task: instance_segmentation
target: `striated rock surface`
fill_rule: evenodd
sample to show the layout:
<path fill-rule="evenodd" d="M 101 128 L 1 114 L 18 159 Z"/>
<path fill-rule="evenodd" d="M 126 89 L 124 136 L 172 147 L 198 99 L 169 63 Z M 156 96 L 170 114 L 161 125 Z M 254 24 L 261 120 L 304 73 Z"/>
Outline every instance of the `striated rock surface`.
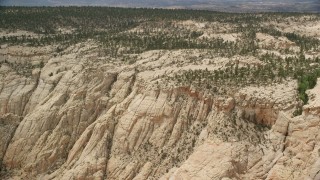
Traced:
<path fill-rule="evenodd" d="M 176 86 L 174 82 L 167 82 L 163 77 L 182 70 L 207 68 L 213 70 L 224 66 L 225 62 L 208 63 L 206 59 L 195 64 L 187 62 L 184 58 L 190 56 L 190 50 L 150 51 L 137 55 L 135 63 L 127 63 L 108 57 L 99 57 L 96 51 L 98 47 L 94 41 L 89 41 L 84 44 L 80 43 L 65 50 L 57 56 L 51 56 L 50 48 L 35 56 L 35 65 L 42 58 L 45 67 L 37 67 L 20 74 L 9 63 L 1 65 L 0 118 L 0 148 L 1 178 L 6 179 L 139 179 L 320 179 L 320 162 L 319 158 L 320 140 L 318 135 L 320 122 L 317 104 L 319 97 L 319 85 L 309 92 L 312 97 L 310 103 L 304 107 L 304 114 L 296 117 L 291 116 L 298 104 L 295 80 L 288 80 L 277 84 L 257 86 L 247 86 L 221 95 L 191 87 Z M 1 49 L 2 56 L 14 61 L 10 54 L 18 53 L 15 47 Z M 192 50 L 194 56 L 202 57 L 204 51 Z"/>

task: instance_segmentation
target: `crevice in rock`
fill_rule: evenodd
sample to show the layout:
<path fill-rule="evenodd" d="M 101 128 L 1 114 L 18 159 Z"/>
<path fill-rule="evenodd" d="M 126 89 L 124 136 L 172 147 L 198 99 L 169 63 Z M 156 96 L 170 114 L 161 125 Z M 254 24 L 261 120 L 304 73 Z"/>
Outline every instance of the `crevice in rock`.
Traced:
<path fill-rule="evenodd" d="M 33 94 L 37 88 L 39 83 L 40 76 L 40 72 L 38 76 L 37 74 L 37 78 L 35 82 L 36 82 L 32 89 L 27 97 L 27 100 L 25 104 L 22 109 L 22 115 L 24 116 L 29 112 L 25 112 L 26 108 L 27 104 L 28 105 Z"/>
<path fill-rule="evenodd" d="M 286 148 L 285 142 L 286 144 L 286 140 L 288 136 L 289 127 L 290 123 L 287 125 L 285 136 L 284 134 L 284 138 L 282 144 L 283 142 L 283 146 L 281 150 L 282 154 L 285 150 Z"/>
<path fill-rule="evenodd" d="M 109 96 L 110 96 L 110 92 L 112 89 L 114 84 L 117 82 L 119 74 L 117 73 L 116 73 L 112 75 L 112 79 L 109 86 L 107 87 L 106 91 L 108 95 Z"/>
<path fill-rule="evenodd" d="M 114 124 L 113 125 L 111 133 L 110 131 L 111 136 L 108 140 L 107 147 L 106 163 L 105 168 L 103 172 L 103 179 L 108 179 L 107 168 L 108 170 L 108 162 L 110 158 L 112 152 L 112 148 L 114 139 L 114 132 L 118 124 L 118 120 L 115 117 L 114 111 L 112 112 L 113 114 L 113 120 Z"/>
<path fill-rule="evenodd" d="M 132 90 L 132 88 L 133 88 L 136 81 L 136 72 L 135 72 L 132 77 L 128 88 L 127 90 L 126 97 L 131 94 Z"/>

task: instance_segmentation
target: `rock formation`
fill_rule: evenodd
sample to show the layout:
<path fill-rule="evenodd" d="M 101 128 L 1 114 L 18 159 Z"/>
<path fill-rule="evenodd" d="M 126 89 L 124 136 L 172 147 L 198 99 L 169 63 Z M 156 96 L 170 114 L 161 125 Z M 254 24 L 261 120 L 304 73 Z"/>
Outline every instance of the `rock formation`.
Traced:
<path fill-rule="evenodd" d="M 90 39 L 56 52 L 57 46 L 53 45 L 41 47 L 15 46 L 2 46 L 0 50 L 0 147 L 1 179 L 163 179 L 222 179 L 226 180 L 237 179 L 320 179 L 320 139 L 318 135 L 320 130 L 320 93 L 320 78 L 315 87 L 307 92 L 310 98 L 308 104 L 303 106 L 303 114 L 296 116 L 292 115 L 302 103 L 299 99 L 297 89 L 297 81 L 291 78 L 282 79 L 271 84 L 245 84 L 244 86 L 230 87 L 217 86 L 215 91 L 193 85 L 185 85 L 175 80 L 176 75 L 187 70 L 215 71 L 226 68 L 228 64 L 238 62 L 240 68 L 252 65 L 263 66 L 263 62 L 251 56 L 241 55 L 230 57 L 216 55 L 208 59 L 209 49 L 152 50 L 130 55 L 131 61 L 120 60 L 115 57 L 99 55 L 99 42 Z M 280 39 L 276 46 L 285 46 L 289 39 Z M 269 38 L 260 33 L 259 38 L 263 40 Z M 267 45 L 271 44 L 279 39 L 273 38 Z M 183 24 L 194 24 L 193 20 Z M 204 80 L 199 78 L 199 84 Z M 289 42 L 290 47 L 295 43 Z"/>

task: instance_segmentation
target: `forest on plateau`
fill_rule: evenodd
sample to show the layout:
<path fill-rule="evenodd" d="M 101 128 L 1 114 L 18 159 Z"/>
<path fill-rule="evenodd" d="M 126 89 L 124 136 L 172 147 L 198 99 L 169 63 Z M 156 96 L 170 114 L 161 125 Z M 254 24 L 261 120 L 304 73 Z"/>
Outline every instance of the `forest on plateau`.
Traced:
<path fill-rule="evenodd" d="M 206 57 L 210 58 L 217 56 L 230 58 L 236 56 L 253 56 L 260 60 L 265 65 L 257 64 L 240 65 L 238 60 L 229 62 L 224 68 L 213 70 L 187 70 L 166 78 L 173 79 L 180 84 L 186 85 L 195 84 L 198 88 L 203 87 L 216 91 L 216 86 L 226 87 L 243 86 L 250 84 L 268 84 L 281 81 L 290 78 L 296 79 L 299 84 L 299 96 L 305 105 L 309 99 L 304 91 L 314 87 L 316 79 L 319 75 L 319 69 L 317 65 L 320 61 L 319 56 L 309 56 L 320 52 L 320 42 L 319 38 L 292 31 L 282 31 L 273 23 L 296 23 L 302 20 L 310 23 L 319 21 L 319 14 L 305 13 L 232 13 L 192 10 L 147 9 L 100 7 L 0 7 L 0 28 L 6 32 L 0 39 L 0 44 L 19 45 L 34 47 L 56 45 L 56 53 L 62 52 L 69 46 L 91 39 L 99 43 L 99 55 L 104 56 L 109 56 L 125 62 L 133 63 L 137 60 L 131 55 L 153 50 L 197 49 L 206 51 Z M 264 34 L 276 39 L 284 38 L 289 40 L 276 48 L 274 43 L 266 45 L 258 38 L 257 34 Z M 220 34 L 237 34 L 237 39 L 232 41 L 226 40 L 221 37 L 207 37 L 207 30 Z M 188 28 L 178 23 L 182 21 L 192 21 L 200 23 L 207 23 L 203 28 Z M 18 30 L 32 32 L 32 34 L 14 34 Z M 18 66 L 2 60 L 0 63 L 9 63 L 11 67 Z M 219 24 L 227 25 L 229 28 L 220 28 Z M 32 67 L 40 67 L 40 64 Z"/>

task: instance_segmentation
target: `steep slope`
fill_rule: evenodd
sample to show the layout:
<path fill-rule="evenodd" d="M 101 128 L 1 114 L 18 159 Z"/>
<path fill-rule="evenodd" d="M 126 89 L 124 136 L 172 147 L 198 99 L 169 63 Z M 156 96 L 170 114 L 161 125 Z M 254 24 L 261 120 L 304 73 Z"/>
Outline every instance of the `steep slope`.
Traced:
<path fill-rule="evenodd" d="M 35 27 L 18 24 L 24 31 L 11 31 L 16 25 L 12 22 L 7 26 L 8 30 L 1 31 L 0 50 L 0 179 L 187 179 L 320 179 L 319 151 L 320 147 L 318 134 L 320 126 L 319 109 L 319 96 L 320 80 L 314 82 L 319 74 L 319 34 L 315 31 L 320 18 L 316 15 L 238 14 L 219 14 L 199 11 L 203 16 L 216 19 L 207 21 L 199 15 L 195 19 L 185 17 L 187 11 L 168 11 L 132 10 L 133 19 L 123 9 L 111 8 L 42 8 L 49 18 L 58 11 L 67 13 L 66 19 L 56 19 L 49 23 L 38 20 L 31 23 L 35 26 L 39 22 L 46 28 L 46 32 L 36 26 L 37 32 L 29 33 L 26 29 Z M 23 22 L 17 11 L 27 15 L 40 13 L 37 8 L 6 8 L 6 23 L 13 17 L 18 18 L 17 22 Z M 140 14 L 155 12 L 166 18 L 168 12 L 181 15 L 180 19 L 154 20 Z M 52 24 L 71 20 L 75 27 L 60 27 L 57 32 L 51 29 Z M 87 19 L 79 16 L 78 11 L 99 13 Z M 100 29 L 93 26 L 84 31 L 83 26 L 90 22 L 99 25 Z M 105 11 L 122 16 L 110 17 Z M 309 31 L 295 31 L 301 27 Z M 303 102 L 306 94 L 309 101 Z"/>
<path fill-rule="evenodd" d="M 319 117 L 309 115 L 299 116 L 292 119 L 290 115 L 297 104 L 295 81 L 284 82 L 277 85 L 244 87 L 237 92 L 230 91 L 227 96 L 215 94 L 187 87 L 180 87 L 163 81 L 162 75 L 186 68 L 202 68 L 202 64 L 194 65 L 183 65 L 168 63 L 168 58 L 183 62 L 189 51 L 153 51 L 144 53 L 136 57 L 137 62 L 133 64 L 123 64 L 107 59 L 92 59 L 95 55 L 95 42 L 90 42 L 71 47 L 57 57 L 51 57 L 42 69 L 33 69 L 33 76 L 28 77 L 18 76 L 13 72 L 6 68 L 10 73 L 2 74 L 3 81 L 13 77 L 24 79 L 2 84 L 1 99 L 2 108 L 1 116 L 4 120 L 1 126 L 2 142 L 3 166 L 8 172 L 4 177 L 20 176 L 24 179 L 36 178 L 43 179 L 97 178 L 120 179 L 145 179 L 153 177 L 166 179 L 170 177 L 188 179 L 246 178 L 263 179 L 293 179 L 317 176 L 318 142 L 316 134 L 319 129 Z M 19 117 L 23 118 L 20 123 Z M 7 95 L 17 93 L 13 96 Z"/>

